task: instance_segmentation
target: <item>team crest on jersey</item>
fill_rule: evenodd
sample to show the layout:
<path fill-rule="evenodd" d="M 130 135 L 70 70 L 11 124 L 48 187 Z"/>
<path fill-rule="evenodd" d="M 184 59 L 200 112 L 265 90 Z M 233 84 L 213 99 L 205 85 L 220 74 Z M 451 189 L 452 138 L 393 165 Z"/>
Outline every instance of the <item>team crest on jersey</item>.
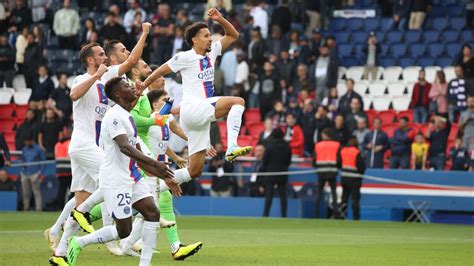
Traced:
<path fill-rule="evenodd" d="M 125 206 L 123 212 L 124 210 L 124 213 L 128 215 L 128 213 L 129 215 L 131 210 L 129 206 Z"/>

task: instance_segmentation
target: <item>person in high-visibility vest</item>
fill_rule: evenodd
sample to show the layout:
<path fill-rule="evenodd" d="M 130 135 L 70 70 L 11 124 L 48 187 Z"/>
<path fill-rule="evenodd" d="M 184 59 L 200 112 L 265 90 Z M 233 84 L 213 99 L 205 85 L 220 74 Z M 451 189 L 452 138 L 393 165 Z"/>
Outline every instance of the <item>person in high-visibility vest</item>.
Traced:
<path fill-rule="evenodd" d="M 327 128 L 322 131 L 321 135 L 322 141 L 315 144 L 314 151 L 314 159 L 313 163 L 316 168 L 316 172 L 318 177 L 318 192 L 316 196 L 316 206 L 315 210 L 316 218 L 320 218 L 320 204 L 323 193 L 324 185 L 325 187 L 326 182 L 329 183 L 331 191 L 333 210 L 335 215 L 333 216 L 337 217 L 338 213 L 336 187 L 337 182 L 336 179 L 338 173 L 337 162 L 337 154 L 340 147 L 340 143 L 332 139 L 330 130 L 331 129 Z"/>
<path fill-rule="evenodd" d="M 337 165 L 341 170 L 341 182 L 343 189 L 342 201 L 341 205 L 344 213 L 346 213 L 349 196 L 351 196 L 353 219 L 358 221 L 360 218 L 360 203 L 362 179 L 366 168 L 364 159 L 358 148 L 358 143 L 356 137 L 350 137 L 347 145 L 340 150 L 337 156 Z"/>

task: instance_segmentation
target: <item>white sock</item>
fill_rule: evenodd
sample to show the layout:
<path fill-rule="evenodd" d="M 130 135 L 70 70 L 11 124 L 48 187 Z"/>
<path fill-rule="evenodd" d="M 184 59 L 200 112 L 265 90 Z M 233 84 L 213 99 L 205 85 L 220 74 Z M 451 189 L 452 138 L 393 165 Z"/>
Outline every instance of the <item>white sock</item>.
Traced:
<path fill-rule="evenodd" d="M 233 147 L 237 146 L 237 140 L 239 133 L 242 121 L 242 116 L 245 109 L 244 106 L 240 105 L 233 105 L 230 110 L 227 117 L 227 139 L 228 143 L 227 146 L 229 147 Z"/>
<path fill-rule="evenodd" d="M 135 243 L 140 239 L 142 235 L 143 229 L 144 220 L 140 217 L 136 217 L 132 225 L 132 230 L 129 236 L 125 239 L 121 241 L 121 248 L 124 253 L 130 251 Z"/>
<path fill-rule="evenodd" d="M 99 189 L 94 192 L 82 203 L 76 208 L 79 212 L 85 213 L 90 211 L 93 207 L 102 202 L 103 202 L 103 194 L 101 189 Z"/>
<path fill-rule="evenodd" d="M 60 235 L 61 231 L 61 227 L 63 223 L 65 223 L 75 206 L 76 202 L 74 197 L 73 197 L 66 203 L 58 218 L 50 230 L 51 234 L 56 235 Z"/>
<path fill-rule="evenodd" d="M 103 227 L 108 226 L 113 224 L 113 219 L 110 214 L 107 208 L 106 207 L 105 203 L 101 203 L 101 207 L 102 219 Z"/>
<path fill-rule="evenodd" d="M 181 184 L 189 181 L 192 179 L 189 172 L 187 168 L 183 168 L 175 171 L 174 172 L 174 180 L 179 184 Z M 161 192 L 169 190 L 169 188 L 166 184 L 161 178 L 159 181 L 159 192 Z"/>
<path fill-rule="evenodd" d="M 142 252 L 141 253 L 139 266 L 148 266 L 151 264 L 151 260 L 153 253 L 154 250 L 156 246 L 158 234 L 159 222 L 156 222 L 144 221 L 142 236 L 143 242 Z"/>
<path fill-rule="evenodd" d="M 110 226 L 102 227 L 102 228 L 90 234 L 80 237 L 76 238 L 79 245 L 83 248 L 91 244 L 106 243 L 114 240 L 118 240 L 119 238 L 116 226 L 112 225 Z"/>
<path fill-rule="evenodd" d="M 175 171 L 174 172 L 174 178 L 177 183 L 180 184 L 190 181 L 192 179 L 189 172 L 187 168 L 181 168 L 183 169 L 179 169 Z"/>
<path fill-rule="evenodd" d="M 76 234 L 79 229 L 79 226 L 75 220 L 70 216 L 69 216 L 65 223 L 64 230 L 63 234 L 57 248 L 56 247 L 55 254 L 57 256 L 66 256 L 67 250 L 67 242 L 69 238 L 70 237 Z"/>

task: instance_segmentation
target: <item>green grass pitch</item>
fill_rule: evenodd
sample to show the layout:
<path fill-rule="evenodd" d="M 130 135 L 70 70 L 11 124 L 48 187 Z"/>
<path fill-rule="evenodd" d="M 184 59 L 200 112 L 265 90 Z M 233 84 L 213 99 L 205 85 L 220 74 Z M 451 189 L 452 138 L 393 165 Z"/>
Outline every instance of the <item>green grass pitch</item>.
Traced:
<path fill-rule="evenodd" d="M 278 265 L 474 265 L 474 227 L 470 226 L 368 222 L 297 219 L 276 219 L 217 217 L 178 217 L 181 241 L 188 243 L 200 240 L 204 242 L 204 246 L 199 253 L 183 262 L 176 262 L 171 259 L 165 235 L 160 234 L 158 247 L 161 253 L 153 256 L 153 265 L 173 265 L 185 263 L 191 265 L 253 265 L 257 264 Z M 43 236 L 43 230 L 52 224 L 58 214 L 54 213 L 0 213 L 0 265 L 48 265 L 47 261 L 51 253 Z M 102 245 L 88 246 L 79 257 L 78 265 L 138 265 L 138 258 L 126 257 L 117 257 L 110 255 Z"/>

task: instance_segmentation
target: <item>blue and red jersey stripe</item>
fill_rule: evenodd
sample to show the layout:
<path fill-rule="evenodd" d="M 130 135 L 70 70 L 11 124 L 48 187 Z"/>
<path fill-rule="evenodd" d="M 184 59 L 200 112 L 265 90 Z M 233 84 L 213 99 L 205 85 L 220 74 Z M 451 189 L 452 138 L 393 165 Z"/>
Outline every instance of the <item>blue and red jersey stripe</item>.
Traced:
<path fill-rule="evenodd" d="M 138 182 L 141 178 L 142 177 L 140 172 L 137 167 L 136 162 L 135 160 L 131 159 L 130 160 L 129 167 L 130 173 L 130 177 L 133 178 L 134 182 Z M 132 116 L 129 116 L 129 121 L 130 121 L 134 131 L 134 136 L 136 139 L 137 135 L 137 128 Z"/>
<path fill-rule="evenodd" d="M 206 98 L 212 97 L 214 92 L 214 90 L 213 81 L 207 81 L 203 82 L 203 87 Z M 203 57 L 205 58 L 200 59 L 200 70 L 202 71 L 208 68 L 212 67 L 211 61 L 209 57 L 207 56 Z"/>

